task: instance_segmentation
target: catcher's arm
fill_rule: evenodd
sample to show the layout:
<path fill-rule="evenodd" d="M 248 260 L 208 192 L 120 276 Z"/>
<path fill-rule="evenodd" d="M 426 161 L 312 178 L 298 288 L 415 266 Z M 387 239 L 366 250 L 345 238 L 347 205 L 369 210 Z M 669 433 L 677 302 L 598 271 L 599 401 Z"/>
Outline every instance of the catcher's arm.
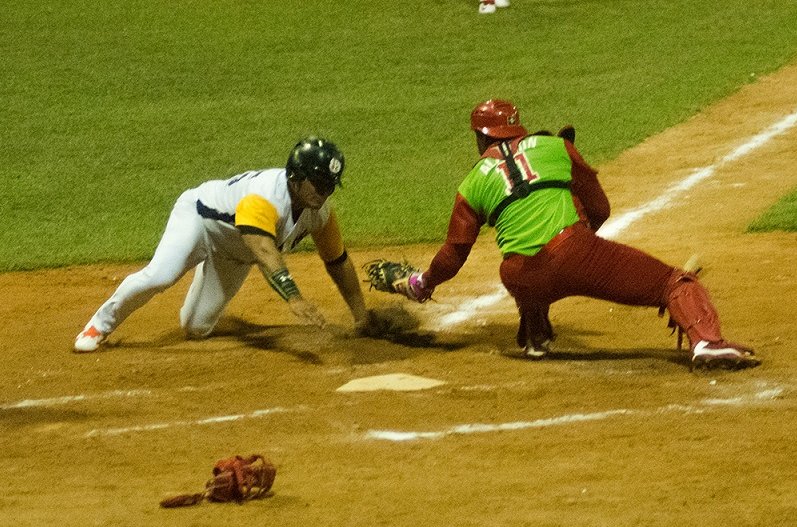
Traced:
<path fill-rule="evenodd" d="M 574 144 L 576 137 L 576 131 L 573 125 L 569 124 L 562 127 L 557 134 L 557 136 L 567 140 Z"/>
<path fill-rule="evenodd" d="M 269 284 L 288 304 L 290 309 L 298 318 L 306 323 L 321 327 L 325 326 L 325 319 L 313 304 L 303 299 L 285 264 L 273 238 L 269 236 L 256 234 L 242 234 L 243 241 L 256 257 L 259 269 Z"/>
<path fill-rule="evenodd" d="M 597 177 L 598 172 L 586 162 L 573 144 L 566 141 L 565 145 L 572 162 L 571 174 L 572 178 L 571 185 L 572 194 L 576 197 L 580 205 L 579 213 L 586 217 L 592 230 L 597 231 L 604 222 L 609 218 L 611 209 L 609 201 Z"/>
<path fill-rule="evenodd" d="M 556 135 L 561 138 L 565 139 L 571 142 L 571 143 L 575 143 L 576 132 L 574 126 L 570 124 L 564 126 L 560 129 Z M 542 136 L 552 136 L 553 134 L 548 130 L 539 130 L 529 135 Z"/>
<path fill-rule="evenodd" d="M 430 298 L 436 286 L 452 278 L 464 264 L 485 220 L 483 216 L 473 209 L 461 194 L 457 193 L 448 228 L 446 242 L 433 259 L 428 270 L 424 273 L 406 262 L 392 262 L 380 259 L 367 263 L 364 268 L 372 288 L 383 291 L 402 294 L 412 300 L 422 303 Z"/>

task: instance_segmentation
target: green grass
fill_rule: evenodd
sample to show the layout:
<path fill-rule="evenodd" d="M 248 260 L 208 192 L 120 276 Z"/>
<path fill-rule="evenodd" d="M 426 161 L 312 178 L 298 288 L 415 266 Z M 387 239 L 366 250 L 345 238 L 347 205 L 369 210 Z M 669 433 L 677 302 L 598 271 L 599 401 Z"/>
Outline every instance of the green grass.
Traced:
<path fill-rule="evenodd" d="M 776 231 L 797 232 L 797 189 L 793 189 L 792 192 L 786 195 L 752 223 L 748 227 L 748 232 L 763 232 Z"/>
<path fill-rule="evenodd" d="M 686 0 L 526 1 L 491 16 L 478 16 L 474 0 L 282 0 L 278 1 L 212 0 L 165 2 L 150 0 L 44 0 L 8 4 L 0 18 L 0 212 L 5 220 L 0 239 L 0 271 L 100 261 L 140 260 L 151 256 L 173 202 L 182 190 L 208 179 L 227 177 L 245 169 L 283 165 L 293 141 L 309 132 L 325 134 L 338 143 L 348 158 L 343 190 L 335 196 L 349 246 L 442 240 L 456 186 L 477 157 L 467 119 L 473 104 L 493 96 L 514 99 L 529 128 L 556 128 L 569 121 L 578 127 L 580 150 L 595 165 L 688 117 L 758 76 L 771 72 L 797 56 L 797 3 L 772 0 Z"/>

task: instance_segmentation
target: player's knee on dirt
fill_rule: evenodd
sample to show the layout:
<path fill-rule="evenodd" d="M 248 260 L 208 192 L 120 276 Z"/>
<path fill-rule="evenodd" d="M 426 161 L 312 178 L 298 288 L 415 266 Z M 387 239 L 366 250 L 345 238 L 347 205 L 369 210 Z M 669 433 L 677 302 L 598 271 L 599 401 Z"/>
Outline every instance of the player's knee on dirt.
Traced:
<path fill-rule="evenodd" d="M 195 325 L 181 324 L 187 338 L 190 339 L 202 339 L 208 337 L 213 330 L 216 324 L 207 324 Z"/>
<path fill-rule="evenodd" d="M 180 313 L 180 324 L 187 338 L 192 339 L 203 339 L 210 335 L 216 325 L 218 319 L 210 320 L 200 318 L 194 310 L 190 310 L 184 307 Z"/>

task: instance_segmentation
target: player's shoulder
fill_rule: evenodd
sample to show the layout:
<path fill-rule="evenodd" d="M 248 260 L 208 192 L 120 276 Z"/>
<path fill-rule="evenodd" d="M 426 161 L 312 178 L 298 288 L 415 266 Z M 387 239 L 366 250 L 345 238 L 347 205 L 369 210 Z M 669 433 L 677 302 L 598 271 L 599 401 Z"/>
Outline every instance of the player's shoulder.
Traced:
<path fill-rule="evenodd" d="M 284 168 L 258 169 L 248 182 L 247 189 L 248 193 L 255 193 L 267 198 L 280 199 L 286 199 L 288 195 L 287 177 Z"/>
<path fill-rule="evenodd" d="M 252 174 L 252 181 L 256 181 L 268 184 L 276 184 L 287 181 L 284 168 L 261 168 L 259 169 L 251 170 L 244 173 L 245 174 Z"/>
<path fill-rule="evenodd" d="M 544 133 L 533 134 L 523 137 L 519 142 L 517 148 L 519 150 L 524 150 L 542 147 L 559 147 L 564 148 L 564 139 L 558 136 L 551 135 L 548 131 Z"/>
<path fill-rule="evenodd" d="M 496 167 L 500 163 L 501 159 L 497 157 L 483 156 L 474 164 L 468 176 L 486 175 L 492 172 Z"/>

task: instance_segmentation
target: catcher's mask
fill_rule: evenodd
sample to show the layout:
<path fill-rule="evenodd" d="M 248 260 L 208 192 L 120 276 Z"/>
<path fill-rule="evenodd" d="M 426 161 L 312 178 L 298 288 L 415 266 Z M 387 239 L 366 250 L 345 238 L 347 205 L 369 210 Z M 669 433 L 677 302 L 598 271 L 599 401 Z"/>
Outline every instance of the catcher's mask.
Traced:
<path fill-rule="evenodd" d="M 477 105 L 471 113 L 471 129 L 493 138 L 498 139 L 504 139 L 525 136 L 527 132 L 520 122 L 520 117 L 517 107 L 512 103 L 508 101 L 499 99 L 491 99 Z"/>
<path fill-rule="evenodd" d="M 309 180 L 318 191 L 324 193 L 331 193 L 336 186 L 341 186 L 341 178 L 345 163 L 343 154 L 334 143 L 316 136 L 310 136 L 301 140 L 293 147 L 286 164 L 286 171 L 289 180 L 296 181 Z"/>

